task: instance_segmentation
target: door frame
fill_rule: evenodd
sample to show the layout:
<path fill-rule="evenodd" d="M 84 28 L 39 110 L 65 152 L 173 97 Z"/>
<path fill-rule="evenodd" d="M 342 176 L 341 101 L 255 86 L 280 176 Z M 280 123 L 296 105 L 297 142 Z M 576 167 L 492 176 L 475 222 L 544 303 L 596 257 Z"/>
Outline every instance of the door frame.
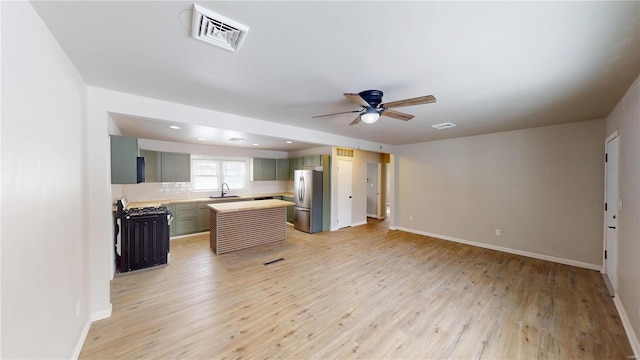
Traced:
<path fill-rule="evenodd" d="M 367 209 L 367 217 L 373 217 L 377 219 L 381 219 L 381 180 L 381 162 L 367 162 L 367 178 L 369 178 L 369 165 L 376 165 L 376 190 L 375 188 L 376 194 L 376 214 L 370 214 Z M 368 197 L 366 200 L 368 201 Z"/>
<path fill-rule="evenodd" d="M 613 254 L 608 254 L 609 249 L 607 239 L 608 225 L 607 212 L 603 206 L 603 247 L 602 258 L 603 264 L 602 269 L 602 273 L 606 275 L 605 278 L 608 286 L 612 286 L 612 296 L 617 295 L 617 281 L 614 285 L 610 281 L 607 270 L 607 261 L 613 261 L 616 269 L 615 276 L 617 280 L 617 260 L 618 256 L 617 246 L 611 248 L 617 253 Z M 608 209 L 613 206 L 618 207 L 619 198 L 619 180 L 618 182 L 618 195 L 613 204 L 607 204 L 608 189 L 608 174 L 609 160 L 605 161 L 604 182 L 604 202 L 607 206 Z M 605 155 L 606 156 L 609 143 L 617 138 L 618 140 L 618 145 L 617 158 L 614 160 L 617 162 L 616 171 L 617 175 L 615 177 L 619 179 L 619 159 L 620 153 L 619 132 L 616 130 L 606 138 L 604 145 Z M 616 242 L 617 240 L 618 228 L 616 224 L 615 235 Z"/>

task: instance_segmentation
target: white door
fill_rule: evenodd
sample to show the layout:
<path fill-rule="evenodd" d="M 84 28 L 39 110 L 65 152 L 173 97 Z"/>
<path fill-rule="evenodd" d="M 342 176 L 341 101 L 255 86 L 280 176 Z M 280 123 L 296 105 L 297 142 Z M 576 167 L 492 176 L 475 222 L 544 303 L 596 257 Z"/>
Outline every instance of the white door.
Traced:
<path fill-rule="evenodd" d="M 606 144 L 606 161 L 605 165 L 606 175 L 605 203 L 606 201 L 605 214 L 605 272 L 607 275 L 615 293 L 617 289 L 617 262 L 618 258 L 617 233 L 617 220 L 619 208 L 618 183 L 619 138 L 616 134 L 616 136 L 608 140 Z"/>
<path fill-rule="evenodd" d="M 380 218 L 380 163 L 367 163 L 367 216 L 369 217 Z"/>
<path fill-rule="evenodd" d="M 352 161 L 340 160 L 338 162 L 338 228 L 341 228 L 351 226 L 352 195 Z"/>

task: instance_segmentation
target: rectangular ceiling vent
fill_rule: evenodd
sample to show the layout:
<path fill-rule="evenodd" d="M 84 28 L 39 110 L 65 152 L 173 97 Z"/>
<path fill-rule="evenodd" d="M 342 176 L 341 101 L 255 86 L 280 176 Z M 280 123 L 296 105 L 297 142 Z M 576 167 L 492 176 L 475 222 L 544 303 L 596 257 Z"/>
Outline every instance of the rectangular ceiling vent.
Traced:
<path fill-rule="evenodd" d="M 198 5 L 194 4 L 192 30 L 192 37 L 199 40 L 209 43 L 234 52 L 239 51 L 249 31 L 249 27 L 239 23 Z"/>
<path fill-rule="evenodd" d="M 456 125 L 450 122 L 446 122 L 446 123 L 437 124 L 435 125 L 431 125 L 432 128 L 440 130 L 451 128 L 456 126 Z"/>

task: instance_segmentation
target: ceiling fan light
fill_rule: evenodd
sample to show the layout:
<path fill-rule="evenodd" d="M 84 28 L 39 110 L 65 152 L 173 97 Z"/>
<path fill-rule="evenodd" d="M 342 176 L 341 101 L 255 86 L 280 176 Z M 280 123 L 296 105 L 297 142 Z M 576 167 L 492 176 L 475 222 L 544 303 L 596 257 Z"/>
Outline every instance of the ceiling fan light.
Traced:
<path fill-rule="evenodd" d="M 372 124 L 376 122 L 379 119 L 380 115 L 377 111 L 373 110 L 374 111 L 368 111 L 361 115 L 360 117 L 362 121 L 363 122 L 367 124 Z"/>

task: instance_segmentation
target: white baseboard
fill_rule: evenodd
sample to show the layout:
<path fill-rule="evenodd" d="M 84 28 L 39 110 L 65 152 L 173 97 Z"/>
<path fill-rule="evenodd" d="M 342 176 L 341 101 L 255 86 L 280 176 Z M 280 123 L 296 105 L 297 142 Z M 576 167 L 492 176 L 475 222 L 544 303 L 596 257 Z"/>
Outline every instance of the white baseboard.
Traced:
<path fill-rule="evenodd" d="M 112 305 L 110 302 L 109 305 L 108 309 L 107 309 L 97 312 L 91 314 L 91 321 L 93 322 L 111 317 L 112 311 Z"/>
<path fill-rule="evenodd" d="M 627 313 L 618 296 L 616 295 L 613 299 L 615 305 L 622 322 L 629 341 L 635 356 L 635 359 L 640 359 L 640 343 L 637 337 L 629 319 Z"/>
<path fill-rule="evenodd" d="M 78 359 L 85 341 L 89 331 L 92 323 L 91 319 L 88 319 L 85 324 L 73 352 L 72 359 Z"/>
<path fill-rule="evenodd" d="M 569 259 L 562 258 L 520 250 L 514 249 L 478 242 L 461 239 L 443 235 L 430 233 L 402 227 L 398 227 L 397 230 L 399 230 L 417 234 L 436 238 L 479 247 L 518 255 L 549 261 L 572 266 L 594 270 L 602 272 L 603 268 L 602 265 L 592 264 Z"/>
<path fill-rule="evenodd" d="M 367 223 L 367 221 L 365 220 L 360 222 L 354 223 L 353 224 L 352 222 L 351 227 L 361 226 L 362 225 L 366 225 Z"/>
<path fill-rule="evenodd" d="M 91 324 L 96 321 L 104 319 L 110 317 L 112 313 L 112 305 L 110 302 L 108 309 L 91 314 L 84 327 L 74 349 L 72 359 L 78 359 L 83 346 L 87 336 L 90 329 Z"/>

